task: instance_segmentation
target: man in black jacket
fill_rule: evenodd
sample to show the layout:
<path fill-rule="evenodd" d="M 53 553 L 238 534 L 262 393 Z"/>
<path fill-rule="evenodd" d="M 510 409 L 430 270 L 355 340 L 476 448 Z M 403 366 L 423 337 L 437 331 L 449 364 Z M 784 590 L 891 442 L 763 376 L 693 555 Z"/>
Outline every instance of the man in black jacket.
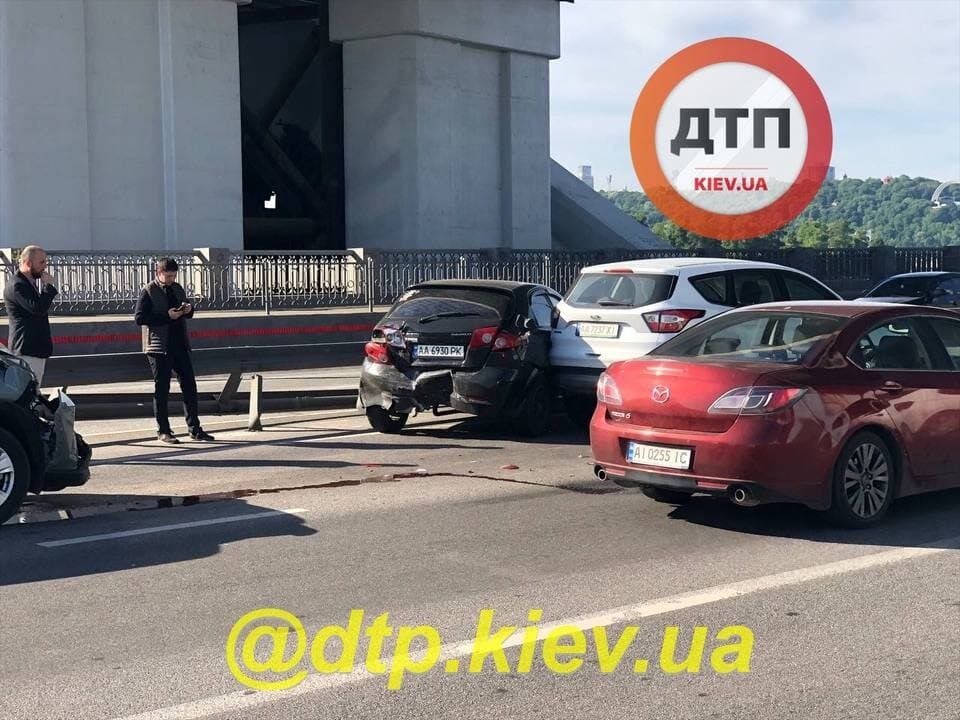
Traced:
<path fill-rule="evenodd" d="M 186 320 L 193 317 L 193 307 L 187 300 L 184 289 L 176 281 L 179 265 L 170 257 L 157 262 L 155 280 L 142 289 L 136 308 L 135 321 L 142 329 L 143 352 L 147 355 L 155 383 L 154 410 L 160 441 L 169 444 L 179 443 L 170 426 L 168 415 L 168 397 L 172 371 L 177 373 L 181 390 L 186 421 L 191 439 L 199 441 L 211 441 L 215 439 L 201 428 L 198 413 L 198 397 Z"/>
<path fill-rule="evenodd" d="M 38 385 L 42 383 L 46 362 L 52 354 L 53 348 L 48 313 L 52 302 L 58 293 L 53 278 L 47 271 L 47 259 L 45 251 L 38 246 L 28 246 L 20 253 L 19 270 L 4 287 L 4 301 L 8 317 L 9 329 L 8 346 L 11 352 L 27 362 L 37 379 Z"/>

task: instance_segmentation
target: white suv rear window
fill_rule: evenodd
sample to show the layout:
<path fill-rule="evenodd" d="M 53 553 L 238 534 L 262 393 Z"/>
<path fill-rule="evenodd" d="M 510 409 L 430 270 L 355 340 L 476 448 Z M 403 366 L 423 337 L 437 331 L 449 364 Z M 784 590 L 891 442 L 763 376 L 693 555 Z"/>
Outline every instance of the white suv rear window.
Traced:
<path fill-rule="evenodd" d="M 669 298 L 675 284 L 676 276 L 661 274 L 616 273 L 593 273 L 581 275 L 566 297 L 566 302 L 572 306 L 627 307 L 639 307 L 661 302 Z"/>

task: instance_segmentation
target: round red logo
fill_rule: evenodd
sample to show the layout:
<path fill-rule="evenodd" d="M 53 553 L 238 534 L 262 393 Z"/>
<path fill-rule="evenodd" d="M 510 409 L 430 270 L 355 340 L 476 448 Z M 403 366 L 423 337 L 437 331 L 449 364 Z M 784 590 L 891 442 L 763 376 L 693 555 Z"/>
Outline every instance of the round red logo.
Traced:
<path fill-rule="evenodd" d="M 775 47 L 756 40 L 740 38 L 718 38 L 691 45 L 670 58 L 657 69 L 641 91 L 633 113 L 630 136 L 633 163 L 642 188 L 659 210 L 680 226 L 699 235 L 724 240 L 740 240 L 766 235 L 791 221 L 806 207 L 822 185 L 832 153 L 832 126 L 826 102 L 814 80 L 796 60 Z"/>

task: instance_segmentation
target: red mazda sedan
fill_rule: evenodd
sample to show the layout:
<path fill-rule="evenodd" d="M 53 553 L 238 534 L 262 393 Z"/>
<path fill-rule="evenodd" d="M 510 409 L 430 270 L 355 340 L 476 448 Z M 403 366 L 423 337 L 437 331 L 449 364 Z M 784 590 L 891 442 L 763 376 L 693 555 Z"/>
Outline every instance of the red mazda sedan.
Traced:
<path fill-rule="evenodd" d="M 838 524 L 861 528 L 879 522 L 897 497 L 960 486 L 960 316 L 951 311 L 900 305 L 832 302 L 793 302 L 761 305 L 728 312 L 691 328 L 642 358 L 613 364 L 597 383 L 598 403 L 590 428 L 596 475 L 624 486 L 636 486 L 655 499 L 679 504 L 695 493 L 722 494 L 741 506 L 772 502 L 797 502 L 827 513 Z"/>

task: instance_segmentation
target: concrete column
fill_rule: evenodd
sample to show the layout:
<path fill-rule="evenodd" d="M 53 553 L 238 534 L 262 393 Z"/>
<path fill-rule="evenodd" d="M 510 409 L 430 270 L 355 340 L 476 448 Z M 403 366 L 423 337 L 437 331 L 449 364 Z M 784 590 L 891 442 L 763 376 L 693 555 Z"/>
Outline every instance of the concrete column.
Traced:
<path fill-rule="evenodd" d="M 344 103 L 347 246 L 374 248 L 547 248 L 551 244 L 548 96 L 548 60 L 559 56 L 559 8 L 554 0 L 394 0 L 330 0 L 330 39 L 344 44 Z"/>
<path fill-rule="evenodd" d="M 161 105 L 162 113 L 165 248 L 170 250 L 206 246 L 242 248 L 242 173 L 237 13 L 235 0 L 158 0 Z"/>
<path fill-rule="evenodd" d="M 35 244 L 54 249 L 89 248 L 90 239 L 90 196 L 87 111 L 87 74 L 85 44 L 85 4 L 74 0 L 36 0 L 32 2 L 0 2 L 0 246 L 17 247 Z"/>
<path fill-rule="evenodd" d="M 160 55 L 157 35 L 159 19 L 157 2 L 118 2 L 114 0 L 87 0 L 84 4 L 87 19 L 86 42 L 89 139 L 91 235 L 89 249 L 98 250 L 126 249 L 148 251 L 167 248 L 164 217 L 163 144 L 160 81 Z"/>
<path fill-rule="evenodd" d="M 186 250 L 198 244 L 242 248 L 242 185 L 236 0 L 0 0 L 0 247 L 36 243 L 53 250 Z"/>
<path fill-rule="evenodd" d="M 504 159 L 501 167 L 503 202 L 503 246 L 516 248 L 551 248 L 549 116 L 549 71 L 547 59 L 528 54 L 509 52 L 501 55 L 501 68 L 503 137 L 502 144 Z"/>

